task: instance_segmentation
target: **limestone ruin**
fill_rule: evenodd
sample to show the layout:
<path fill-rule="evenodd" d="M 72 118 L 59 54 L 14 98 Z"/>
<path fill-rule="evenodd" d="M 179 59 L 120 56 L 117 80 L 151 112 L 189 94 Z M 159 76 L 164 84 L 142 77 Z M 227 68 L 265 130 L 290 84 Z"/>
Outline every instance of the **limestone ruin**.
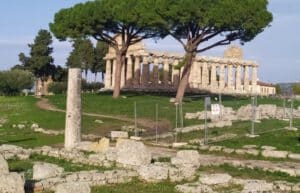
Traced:
<path fill-rule="evenodd" d="M 189 80 L 188 92 L 202 92 L 204 91 L 214 93 L 249 95 L 272 95 L 276 94 L 276 90 L 272 85 L 260 84 L 257 73 L 259 65 L 254 61 L 244 60 L 241 48 L 234 46 L 226 50 L 223 58 L 221 57 L 198 56 L 193 64 Z M 130 46 L 127 53 L 126 64 L 122 66 L 121 87 L 124 90 L 155 91 L 176 91 L 178 86 L 183 69 L 179 64 L 183 59 L 183 55 L 177 54 L 158 52 L 147 51 L 143 42 Z M 114 88 L 115 82 L 115 75 L 116 55 L 114 50 L 111 46 L 105 58 L 106 62 L 106 66 L 105 89 L 110 90 Z M 116 36 L 117 41 L 121 41 L 120 36 Z"/>

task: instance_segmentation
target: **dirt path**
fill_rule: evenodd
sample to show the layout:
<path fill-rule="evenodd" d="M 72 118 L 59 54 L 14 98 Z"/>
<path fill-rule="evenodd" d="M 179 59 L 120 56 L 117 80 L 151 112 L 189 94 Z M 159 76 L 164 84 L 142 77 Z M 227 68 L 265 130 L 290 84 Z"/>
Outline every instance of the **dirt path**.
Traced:
<path fill-rule="evenodd" d="M 123 117 L 117 115 L 111 116 L 113 115 L 107 115 L 95 113 L 90 113 L 84 112 L 81 114 L 88 116 L 102 118 L 106 118 L 121 121 L 127 122 L 131 124 L 134 124 L 134 119 Z M 65 110 L 59 109 L 50 103 L 48 99 L 46 98 L 38 98 L 39 100 L 36 104 L 37 107 L 41 109 L 46 110 L 58 112 L 66 112 Z M 152 130 L 155 128 L 155 122 L 149 119 L 142 118 L 138 118 L 140 119 L 137 119 L 137 124 L 142 127 L 147 129 Z M 158 127 L 161 128 L 160 131 L 160 133 L 162 133 L 166 131 L 167 129 L 162 129 L 164 128 L 168 127 L 170 125 L 168 120 L 161 120 L 160 122 L 159 120 Z"/>

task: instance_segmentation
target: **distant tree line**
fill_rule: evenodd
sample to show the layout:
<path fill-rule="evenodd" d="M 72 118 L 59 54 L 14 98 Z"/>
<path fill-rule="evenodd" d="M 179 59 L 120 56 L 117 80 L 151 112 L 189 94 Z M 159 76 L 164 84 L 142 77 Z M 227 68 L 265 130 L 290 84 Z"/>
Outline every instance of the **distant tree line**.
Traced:
<path fill-rule="evenodd" d="M 43 82 L 48 80 L 50 76 L 54 82 L 49 88 L 56 93 L 61 93 L 66 90 L 67 72 L 67 68 L 59 65 L 57 66 L 54 65 L 54 60 L 52 56 L 53 50 L 52 44 L 53 42 L 51 33 L 47 30 L 41 29 L 35 38 L 33 43 L 28 45 L 30 51 L 27 57 L 22 51 L 19 55 L 19 63 L 14 66 L 8 71 L 0 71 L 0 95 L 14 95 L 19 93 L 25 89 L 32 89 L 35 80 L 39 79 Z M 106 43 L 98 41 L 95 47 L 89 39 L 75 39 L 73 42 L 73 49 L 68 58 L 66 66 L 69 67 L 81 67 L 85 75 L 84 86 L 83 88 L 87 90 L 94 90 L 102 88 L 104 84 L 96 83 L 97 74 L 102 73 L 102 79 L 105 72 L 105 63 L 103 59 L 108 50 L 108 46 Z M 95 75 L 94 83 L 87 83 L 87 72 L 90 71 Z"/>

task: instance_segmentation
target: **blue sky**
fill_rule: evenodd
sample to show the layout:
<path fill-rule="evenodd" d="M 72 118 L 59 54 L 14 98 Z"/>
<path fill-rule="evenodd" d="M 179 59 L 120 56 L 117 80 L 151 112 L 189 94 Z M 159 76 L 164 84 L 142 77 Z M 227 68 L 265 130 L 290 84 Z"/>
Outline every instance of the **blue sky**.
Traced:
<path fill-rule="evenodd" d="M 257 61 L 260 65 L 259 76 L 261 80 L 269 82 L 281 82 L 300 81 L 300 51 L 299 47 L 300 43 L 300 0 L 270 0 L 269 10 L 273 13 L 274 19 L 270 28 L 266 29 L 266 31 L 259 35 L 252 41 L 243 46 L 244 53 L 246 59 Z M 28 53 L 28 49 L 27 44 L 32 42 L 39 29 L 48 29 L 48 25 L 53 19 L 54 13 L 63 8 L 70 7 L 79 2 L 84 2 L 84 0 L 2 0 L 0 3 L 0 70 L 8 69 L 18 63 L 18 53 L 23 52 Z M 171 38 L 156 42 L 149 40 L 146 41 L 146 47 L 151 50 L 158 50 L 176 52 L 182 52 L 180 45 Z M 56 65 L 64 65 L 66 59 L 71 49 L 71 45 L 67 42 L 60 42 L 55 40 L 53 45 L 54 51 L 53 55 Z M 219 47 L 205 53 L 205 55 L 222 56 L 225 48 Z"/>

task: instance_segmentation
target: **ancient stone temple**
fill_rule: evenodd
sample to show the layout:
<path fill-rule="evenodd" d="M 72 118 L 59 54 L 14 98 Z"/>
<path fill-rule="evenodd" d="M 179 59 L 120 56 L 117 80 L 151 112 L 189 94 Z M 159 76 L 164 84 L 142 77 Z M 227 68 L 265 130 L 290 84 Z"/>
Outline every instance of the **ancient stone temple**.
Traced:
<path fill-rule="evenodd" d="M 45 79 L 44 82 L 41 78 L 37 78 L 35 82 L 35 95 L 38 96 L 45 96 L 50 94 L 48 90 L 49 86 L 49 85 L 53 83 L 53 80 L 51 76 L 49 76 L 46 81 Z"/>
<path fill-rule="evenodd" d="M 186 92 L 205 92 L 229 94 L 252 95 L 268 95 L 275 94 L 275 88 L 271 86 L 268 93 L 261 93 L 261 89 L 258 83 L 258 65 L 256 62 L 243 59 L 243 53 L 240 47 L 234 46 L 230 46 L 225 52 L 223 57 L 196 56 L 197 57 L 193 64 L 189 80 L 189 85 Z M 183 69 L 179 64 L 183 59 L 183 55 L 168 53 L 147 51 L 143 43 L 141 42 L 130 47 L 127 54 L 126 64 L 122 66 L 121 87 L 124 90 L 147 91 L 176 91 L 178 87 L 179 82 Z M 106 67 L 105 88 L 109 90 L 114 88 L 115 81 L 114 79 L 116 60 L 116 55 L 114 50 L 111 46 L 108 53 L 105 58 L 106 62 Z M 118 42 L 121 37 L 117 37 Z"/>

